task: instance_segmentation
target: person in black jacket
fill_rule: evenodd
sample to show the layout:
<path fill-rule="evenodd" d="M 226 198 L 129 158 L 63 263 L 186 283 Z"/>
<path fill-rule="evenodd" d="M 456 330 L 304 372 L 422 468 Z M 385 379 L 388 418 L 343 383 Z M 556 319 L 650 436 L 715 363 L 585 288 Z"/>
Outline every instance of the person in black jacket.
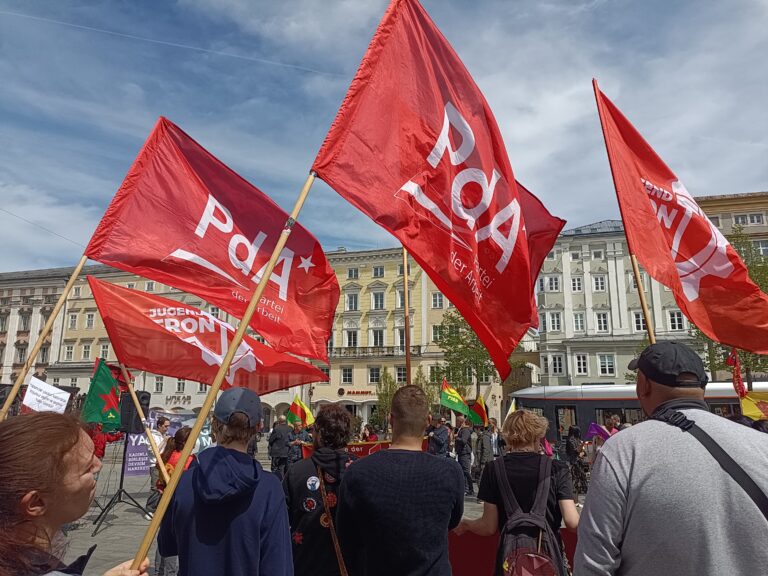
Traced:
<path fill-rule="evenodd" d="M 331 533 L 331 520 L 335 520 L 338 490 L 343 474 L 354 457 L 347 452 L 346 448 L 351 436 L 351 416 L 348 410 L 337 404 L 327 404 L 321 408 L 316 418 L 313 444 L 314 451 L 311 457 L 298 461 L 288 468 L 283 483 L 288 508 L 291 533 L 295 576 L 337 576 L 341 573 Z"/>
<path fill-rule="evenodd" d="M 457 417 L 457 427 L 455 444 L 458 461 L 464 474 L 465 480 L 465 494 L 470 496 L 474 495 L 474 487 L 471 475 L 472 441 L 471 442 L 472 429 L 469 422 L 462 416 Z"/>
<path fill-rule="evenodd" d="M 271 471 L 277 474 L 281 479 L 284 475 L 287 467 L 289 450 L 289 436 L 293 430 L 287 423 L 285 415 L 281 415 L 273 428 L 268 441 L 268 454 L 271 459 Z"/>
<path fill-rule="evenodd" d="M 444 417 L 436 417 L 431 417 L 431 424 L 426 430 L 428 438 L 428 453 L 440 456 L 447 457 L 449 440 L 449 430 L 445 423 L 446 421 Z"/>

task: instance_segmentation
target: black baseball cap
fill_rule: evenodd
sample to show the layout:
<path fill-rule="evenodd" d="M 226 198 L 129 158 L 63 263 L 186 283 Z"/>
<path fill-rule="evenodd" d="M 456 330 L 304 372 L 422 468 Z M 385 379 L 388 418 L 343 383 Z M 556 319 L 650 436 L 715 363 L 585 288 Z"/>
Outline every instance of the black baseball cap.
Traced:
<path fill-rule="evenodd" d="M 234 387 L 223 392 L 217 401 L 213 411 L 215 417 L 221 422 L 228 424 L 231 417 L 235 412 L 240 412 L 249 417 L 249 427 L 253 427 L 261 423 L 263 415 L 261 403 L 260 399 L 257 393 L 247 388 Z"/>
<path fill-rule="evenodd" d="M 708 381 L 703 362 L 697 353 L 687 345 L 678 342 L 668 341 L 660 341 L 645 348 L 639 357 L 631 361 L 627 367 L 631 370 L 640 370 L 650 379 L 657 383 L 672 387 L 705 387 Z M 696 375 L 697 381 L 680 381 L 679 376 L 684 373 Z"/>

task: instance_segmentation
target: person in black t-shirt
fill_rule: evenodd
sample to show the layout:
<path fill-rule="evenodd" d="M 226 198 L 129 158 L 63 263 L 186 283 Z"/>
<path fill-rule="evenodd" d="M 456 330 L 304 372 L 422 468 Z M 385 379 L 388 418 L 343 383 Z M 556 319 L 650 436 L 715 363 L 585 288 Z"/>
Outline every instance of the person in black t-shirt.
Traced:
<path fill-rule="evenodd" d="M 460 415 L 457 419 L 457 426 L 455 444 L 458 461 L 464 474 L 465 482 L 465 495 L 474 496 L 474 487 L 471 475 L 472 441 L 471 442 L 472 429 L 467 419 Z"/>
<path fill-rule="evenodd" d="M 548 457 L 538 453 L 541 440 L 544 436 L 549 424 L 548 419 L 526 410 L 517 410 L 508 416 L 502 427 L 502 433 L 510 451 L 503 458 L 508 479 L 515 497 L 524 513 L 530 512 L 537 491 L 540 459 Z M 547 521 L 555 534 L 559 537 L 559 530 L 563 520 L 567 529 L 575 531 L 578 525 L 579 515 L 573 499 L 573 490 L 569 468 L 564 462 L 552 460 L 552 476 L 546 514 Z M 455 532 L 459 534 L 469 531 L 479 535 L 488 536 L 494 534 L 502 529 L 507 519 L 500 488 L 490 470 L 487 466 L 481 478 L 477 497 L 484 502 L 483 516 L 475 520 L 463 520 Z"/>
<path fill-rule="evenodd" d="M 420 387 L 410 385 L 400 388 L 393 397 L 390 418 L 393 436 L 390 448 L 358 460 L 350 465 L 341 484 L 337 517 L 337 527 L 340 545 L 351 576 L 451 576 L 451 569 L 448 556 L 448 531 L 459 524 L 464 508 L 464 480 L 460 466 L 451 459 L 422 452 L 423 433 L 428 420 L 428 400 Z"/>

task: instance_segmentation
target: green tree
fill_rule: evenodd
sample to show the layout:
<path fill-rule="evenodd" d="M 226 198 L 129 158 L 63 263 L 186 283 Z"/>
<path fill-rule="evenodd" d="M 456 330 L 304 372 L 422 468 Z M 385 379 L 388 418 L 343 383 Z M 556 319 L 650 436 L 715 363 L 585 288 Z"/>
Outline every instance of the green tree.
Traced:
<path fill-rule="evenodd" d="M 456 309 L 452 309 L 444 314 L 439 330 L 440 334 L 439 346 L 443 350 L 445 363 L 441 368 L 440 378 L 444 375 L 447 379 L 462 395 L 466 396 L 468 390 L 474 383 L 476 396 L 480 397 L 480 383 L 498 380 L 495 368 L 486 348 L 466 321 Z"/>
<path fill-rule="evenodd" d="M 429 407 L 431 413 L 439 403 L 440 387 L 439 383 L 430 383 L 424 372 L 421 365 L 417 369 L 412 381 L 413 385 L 420 387 L 424 392 L 427 398 Z"/>
<path fill-rule="evenodd" d="M 385 366 L 381 372 L 377 388 L 378 403 L 376 412 L 369 418 L 369 423 L 379 427 L 388 434 L 388 419 L 391 409 L 393 396 L 399 387 L 396 382 L 395 379 Z"/>
<path fill-rule="evenodd" d="M 735 226 L 731 235 L 726 237 L 745 263 L 751 279 L 763 292 L 768 292 L 768 261 L 760 252 L 754 244 L 749 235 L 745 234 L 742 226 Z M 694 326 L 692 333 L 696 346 L 705 356 L 708 367 L 714 378 L 717 371 L 722 370 L 732 370 L 724 363 L 730 351 L 730 347 L 722 345 L 710 339 L 702 332 Z M 739 349 L 739 357 L 741 368 L 745 373 L 745 378 L 748 390 L 752 391 L 752 385 L 755 375 L 768 372 L 768 355 L 761 355 Z"/>

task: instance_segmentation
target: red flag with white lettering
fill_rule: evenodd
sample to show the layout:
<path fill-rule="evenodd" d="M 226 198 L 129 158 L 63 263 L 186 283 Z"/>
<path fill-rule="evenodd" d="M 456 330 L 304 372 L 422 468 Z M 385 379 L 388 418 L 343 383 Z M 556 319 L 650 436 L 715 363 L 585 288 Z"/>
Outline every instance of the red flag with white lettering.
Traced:
<path fill-rule="evenodd" d="M 238 318 L 242 317 L 288 217 L 272 200 L 217 159 L 170 121 L 161 117 L 138 156 L 96 230 L 85 252 L 89 258 L 163 283 L 197 295 Z M 307 230 L 296 223 L 250 324 L 277 350 L 327 360 L 327 344 L 340 292 L 335 273 L 328 262 L 319 243 Z"/>
<path fill-rule="evenodd" d="M 535 317 L 532 301 L 531 267 L 520 198 L 501 136 L 490 108 L 460 59 L 416 0 L 396 0 L 391 3 L 378 28 L 312 169 L 342 196 L 398 238 L 446 296 L 454 303 L 485 345 L 503 379 L 511 372 L 507 359 Z"/>
<path fill-rule="evenodd" d="M 735 250 L 699 207 L 685 187 L 613 103 L 599 90 L 595 80 L 594 89 L 616 191 L 630 249 L 653 278 L 671 289 L 680 308 L 690 321 L 709 337 L 724 344 L 763 354 L 768 353 L 768 298 L 750 279 L 745 265 Z"/>
<path fill-rule="evenodd" d="M 135 369 L 209 384 L 213 382 L 235 333 L 233 327 L 208 313 L 176 301 L 104 282 L 89 276 L 88 281 L 112 344 L 119 361 Z M 327 381 L 328 377 L 318 368 L 291 355 L 278 352 L 246 335 L 238 348 L 221 388 L 246 387 L 263 394 L 311 382 Z"/>

